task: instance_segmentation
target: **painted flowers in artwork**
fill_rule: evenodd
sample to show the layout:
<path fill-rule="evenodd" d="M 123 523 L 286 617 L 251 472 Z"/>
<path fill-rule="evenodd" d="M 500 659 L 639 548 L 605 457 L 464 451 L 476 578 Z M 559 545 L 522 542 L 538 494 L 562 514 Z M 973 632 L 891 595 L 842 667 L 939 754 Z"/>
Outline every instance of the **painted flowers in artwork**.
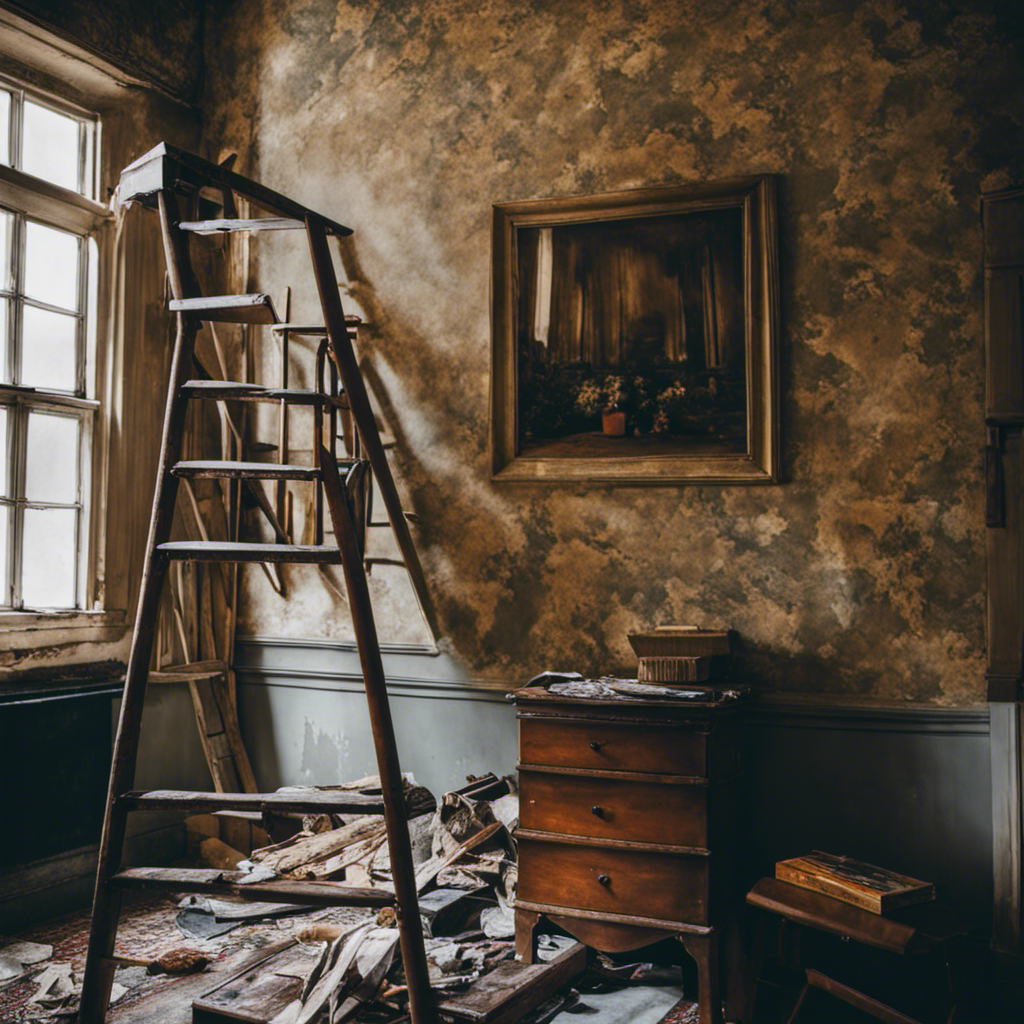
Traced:
<path fill-rule="evenodd" d="M 525 438 L 539 440 L 600 431 L 602 416 L 615 412 L 625 413 L 628 436 L 660 435 L 697 437 L 729 430 L 733 418 L 741 431 L 746 397 L 742 381 L 735 381 L 720 373 L 687 374 L 678 364 L 650 367 L 626 366 L 603 370 L 579 364 L 535 367 L 532 377 L 521 382 L 525 398 Z"/>

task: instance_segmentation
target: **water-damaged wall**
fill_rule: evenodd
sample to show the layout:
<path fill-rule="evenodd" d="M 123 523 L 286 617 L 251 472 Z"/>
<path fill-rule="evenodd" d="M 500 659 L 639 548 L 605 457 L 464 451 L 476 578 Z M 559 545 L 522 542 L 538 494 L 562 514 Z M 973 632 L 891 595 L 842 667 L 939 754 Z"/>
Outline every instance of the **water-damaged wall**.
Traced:
<path fill-rule="evenodd" d="M 550 665 L 597 671 L 630 664 L 626 631 L 666 621 L 735 627 L 744 639 L 746 667 L 757 681 L 784 689 L 959 704 L 983 700 L 982 303 L 978 193 L 1024 177 L 1024 103 L 1020 22 L 994 2 L 780 2 L 427 0 L 383 3 L 322 0 L 261 0 L 223 5 L 207 35 L 207 149 L 238 148 L 242 170 L 357 229 L 344 251 L 347 292 L 375 324 L 360 346 L 384 421 L 398 442 L 393 457 L 401 491 L 422 521 L 417 538 L 450 649 L 475 677 L 514 682 Z M 488 440 L 490 208 L 493 202 L 715 179 L 751 173 L 780 175 L 781 341 L 784 483 L 768 487 L 608 488 L 493 484 L 489 474 Z M 295 576 L 285 602 L 255 572 L 247 578 L 245 632 L 279 636 L 349 636 L 344 606 L 313 572 Z M 293 236 L 254 249 L 257 277 L 272 289 L 295 284 L 293 316 L 315 315 L 305 243 Z M 382 639 L 417 639 L 406 592 L 383 579 L 377 584 Z M 276 378 L 275 353 L 266 349 L 263 369 Z"/>
<path fill-rule="evenodd" d="M 54 32 L 179 99 L 194 103 L 197 98 L 201 82 L 204 0 L 163 0 L 159 3 L 143 4 L 133 0 L 13 0 L 4 0 L 3 6 Z"/>

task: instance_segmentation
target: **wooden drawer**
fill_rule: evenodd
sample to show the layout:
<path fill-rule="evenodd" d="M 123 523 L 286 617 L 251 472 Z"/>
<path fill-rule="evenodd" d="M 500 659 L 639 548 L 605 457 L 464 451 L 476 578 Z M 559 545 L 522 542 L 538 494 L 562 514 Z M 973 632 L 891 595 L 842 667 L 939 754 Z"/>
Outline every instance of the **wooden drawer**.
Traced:
<path fill-rule="evenodd" d="M 530 902 L 602 913 L 611 913 L 679 923 L 708 925 L 709 857 L 698 854 L 686 855 L 581 845 L 520 837 L 518 899 Z"/>
<path fill-rule="evenodd" d="M 709 846 L 708 821 L 709 786 L 705 784 L 669 784 L 537 771 L 525 767 L 520 770 L 520 820 L 523 828 L 590 837 L 705 848 Z"/>
<path fill-rule="evenodd" d="M 550 717 L 540 718 L 520 717 L 520 759 L 523 765 L 546 765 L 694 776 L 706 776 L 708 734 L 686 725 L 658 725 Z"/>

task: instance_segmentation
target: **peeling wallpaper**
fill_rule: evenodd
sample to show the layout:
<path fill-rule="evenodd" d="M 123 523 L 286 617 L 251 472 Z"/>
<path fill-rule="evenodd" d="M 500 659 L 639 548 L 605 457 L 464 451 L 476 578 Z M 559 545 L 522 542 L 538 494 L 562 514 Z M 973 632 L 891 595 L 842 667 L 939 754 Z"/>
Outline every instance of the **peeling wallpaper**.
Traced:
<path fill-rule="evenodd" d="M 475 677 L 514 684 L 549 666 L 598 672 L 632 665 L 626 632 L 666 621 L 734 627 L 743 638 L 742 669 L 759 684 L 785 690 L 955 705 L 984 700 L 983 319 L 979 191 L 1024 180 L 1021 17 L 998 3 L 676 2 L 462 0 L 382 3 L 262 0 L 222 4 L 207 31 L 206 147 L 209 153 L 238 149 L 239 169 L 356 229 L 343 252 L 346 302 L 373 320 L 360 349 L 383 420 L 398 443 L 393 458 L 400 489 L 422 520 L 416 536 L 449 648 Z M 608 488 L 493 484 L 489 475 L 488 438 L 490 209 L 495 202 L 716 179 L 752 173 L 779 174 L 782 287 L 781 355 L 784 483 L 768 487 Z M 287 602 L 249 573 L 243 631 L 265 635 L 350 636 L 344 604 L 313 574 L 295 577 Z M 317 312 L 307 254 L 300 236 L 254 245 L 254 276 L 271 291 L 294 284 L 293 319 Z M 418 640 L 423 631 L 402 580 L 375 581 L 381 639 Z M 274 351 L 265 349 L 263 367 L 275 379 Z"/>

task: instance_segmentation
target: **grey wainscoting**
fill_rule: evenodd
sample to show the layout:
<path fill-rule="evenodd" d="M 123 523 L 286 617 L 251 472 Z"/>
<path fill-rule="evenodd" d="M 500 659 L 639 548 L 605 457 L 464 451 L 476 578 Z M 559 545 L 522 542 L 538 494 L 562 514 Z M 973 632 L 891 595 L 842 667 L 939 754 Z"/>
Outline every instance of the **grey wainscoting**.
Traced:
<path fill-rule="evenodd" d="M 992 825 L 988 706 L 975 709 L 909 708 L 874 708 L 763 702 L 753 711 L 746 732 L 749 773 L 749 814 L 752 838 L 751 863 L 757 874 L 769 873 L 775 861 L 815 848 L 849 855 L 934 882 L 938 893 L 979 925 L 987 926 L 992 910 Z"/>
<path fill-rule="evenodd" d="M 327 641 L 300 641 L 249 637 L 237 639 L 235 660 L 241 727 L 260 786 L 268 789 L 287 784 L 325 784 L 377 773 L 358 655 L 354 645 Z M 388 647 L 382 651 L 402 768 L 437 794 L 465 784 L 466 774 L 506 774 L 515 770 L 518 749 L 514 710 L 502 692 L 468 677 L 453 657 L 418 647 Z"/>
<path fill-rule="evenodd" d="M 752 704 L 744 735 L 749 781 L 745 859 L 751 880 L 772 871 L 775 860 L 818 848 L 858 857 L 935 882 L 938 891 L 982 926 L 991 918 L 992 823 L 988 707 L 962 709 L 849 706 L 765 698 Z M 241 725 L 261 787 L 326 783 L 376 772 L 357 653 L 351 644 L 249 637 L 238 639 L 236 658 Z M 516 715 L 503 693 L 469 677 L 453 657 L 413 647 L 392 647 L 382 652 L 403 767 L 436 794 L 462 784 L 467 774 L 513 772 L 517 756 Z"/>

